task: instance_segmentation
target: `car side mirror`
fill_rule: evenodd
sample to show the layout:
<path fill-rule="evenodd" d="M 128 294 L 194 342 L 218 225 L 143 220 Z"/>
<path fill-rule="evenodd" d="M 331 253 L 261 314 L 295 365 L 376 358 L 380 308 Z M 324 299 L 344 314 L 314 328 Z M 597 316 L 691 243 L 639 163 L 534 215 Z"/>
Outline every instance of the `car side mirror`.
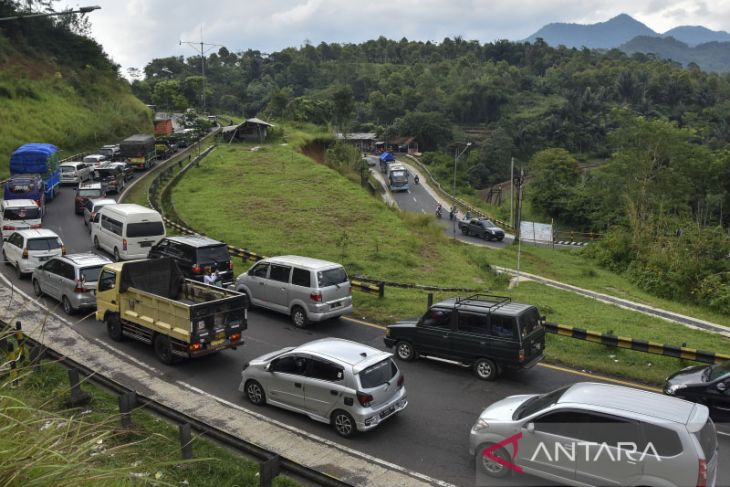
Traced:
<path fill-rule="evenodd" d="M 271 362 L 269 363 L 265 366 L 265 370 L 268 372 L 272 372 L 272 364 Z"/>
<path fill-rule="evenodd" d="M 727 387 L 725 383 L 721 382 L 716 385 L 716 387 L 717 389 L 722 392 L 726 391 Z"/>
<path fill-rule="evenodd" d="M 535 427 L 534 422 L 531 422 L 526 425 L 526 429 L 528 433 L 534 433 L 535 429 Z"/>

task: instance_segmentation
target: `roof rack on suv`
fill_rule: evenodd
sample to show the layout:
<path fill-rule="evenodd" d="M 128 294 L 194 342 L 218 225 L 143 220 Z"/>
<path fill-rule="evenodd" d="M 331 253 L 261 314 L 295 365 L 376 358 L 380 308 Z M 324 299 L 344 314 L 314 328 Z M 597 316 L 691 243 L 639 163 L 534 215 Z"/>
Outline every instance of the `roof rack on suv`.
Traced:
<path fill-rule="evenodd" d="M 510 297 L 486 294 L 475 294 L 466 298 L 458 297 L 456 300 L 456 306 L 459 306 L 463 304 L 467 304 L 473 306 L 483 307 L 491 309 L 512 302 Z"/>

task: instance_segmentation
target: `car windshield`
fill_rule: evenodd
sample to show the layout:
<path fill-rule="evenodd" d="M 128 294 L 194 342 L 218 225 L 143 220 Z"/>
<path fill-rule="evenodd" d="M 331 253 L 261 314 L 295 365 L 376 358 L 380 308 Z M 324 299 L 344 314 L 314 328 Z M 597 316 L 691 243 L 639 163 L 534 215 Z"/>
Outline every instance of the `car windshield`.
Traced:
<path fill-rule="evenodd" d="M 198 263 L 221 262 L 225 262 L 230 261 L 230 257 L 227 246 L 223 244 L 220 245 L 200 248 L 197 251 L 197 257 Z"/>
<path fill-rule="evenodd" d="M 99 278 L 100 273 L 104 265 L 98 265 L 98 266 L 82 268 L 80 271 L 81 279 L 88 283 L 91 282 L 97 282 Z"/>
<path fill-rule="evenodd" d="M 56 237 L 45 237 L 39 238 L 29 239 L 27 243 L 27 249 L 30 251 L 41 251 L 58 249 L 62 247 L 60 239 Z"/>
<path fill-rule="evenodd" d="M 79 196 L 86 197 L 96 197 L 102 194 L 100 189 L 92 188 L 94 189 L 79 189 L 78 194 Z"/>
<path fill-rule="evenodd" d="M 76 168 L 72 166 L 60 166 L 61 172 L 75 172 L 76 170 Z"/>
<path fill-rule="evenodd" d="M 557 403 L 562 395 L 571 386 L 567 386 L 545 394 L 531 397 L 521 404 L 516 410 L 513 416 L 513 419 L 520 419 L 531 415 Z"/>
<path fill-rule="evenodd" d="M 496 227 L 496 225 L 490 220 L 483 220 L 483 225 L 486 227 Z"/>
<path fill-rule="evenodd" d="M 41 218 L 40 209 L 36 207 L 26 207 L 22 208 L 7 208 L 3 213 L 3 218 L 6 220 L 20 220 L 37 219 Z"/>
<path fill-rule="evenodd" d="M 713 381 L 722 377 L 726 375 L 730 374 L 730 360 L 722 363 L 714 365 L 709 368 L 708 380 Z"/>
<path fill-rule="evenodd" d="M 35 187 L 34 181 L 30 180 L 18 180 L 7 183 L 7 188 L 10 193 L 26 193 L 35 190 L 34 185 Z"/>
<path fill-rule="evenodd" d="M 397 374 L 398 370 L 396 366 L 392 360 L 389 358 L 368 367 L 359 373 L 360 384 L 365 390 L 379 386 L 388 382 Z"/>
<path fill-rule="evenodd" d="M 322 288 L 347 282 L 348 278 L 346 271 L 342 266 L 337 268 L 329 269 L 330 270 L 321 271 L 317 273 L 318 281 L 318 286 Z"/>
<path fill-rule="evenodd" d="M 162 222 L 151 222 L 131 223 L 127 225 L 127 237 L 143 237 L 164 235 L 164 227 Z"/>
<path fill-rule="evenodd" d="M 525 313 L 520 316 L 519 320 L 521 331 L 521 335 L 523 339 L 528 336 L 534 332 L 542 328 L 538 311 L 534 308 L 529 308 Z"/>

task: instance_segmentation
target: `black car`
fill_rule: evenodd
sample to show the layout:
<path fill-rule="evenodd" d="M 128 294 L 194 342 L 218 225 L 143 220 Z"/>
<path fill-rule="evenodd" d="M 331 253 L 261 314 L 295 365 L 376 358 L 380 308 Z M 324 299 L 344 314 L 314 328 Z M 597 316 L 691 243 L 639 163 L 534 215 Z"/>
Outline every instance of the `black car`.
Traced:
<path fill-rule="evenodd" d="M 433 305 L 420 320 L 402 321 L 388 326 L 384 340 L 387 347 L 394 347 L 397 358 L 408 361 L 422 355 L 456 361 L 473 367 L 475 373 L 481 380 L 494 380 L 503 368 L 530 368 L 543 359 L 545 342 L 544 318 L 540 316 L 536 307 L 528 304 L 511 303 L 511 298 L 479 294 L 466 298 L 452 298 Z"/>
<path fill-rule="evenodd" d="M 708 366 L 695 366 L 687 367 L 673 374 L 666 380 L 664 390 L 665 394 L 672 395 L 690 401 L 706 405 L 714 413 L 730 414 L 730 360 L 722 363 Z"/>
<path fill-rule="evenodd" d="M 159 258 L 168 257 L 174 259 L 185 276 L 185 277 L 203 282 L 207 270 L 216 271 L 223 287 L 234 283 L 233 267 L 227 245 L 221 242 L 204 236 L 193 235 L 191 236 L 175 236 L 163 238 L 158 244 L 152 247 L 148 254 L 148 258 Z"/>

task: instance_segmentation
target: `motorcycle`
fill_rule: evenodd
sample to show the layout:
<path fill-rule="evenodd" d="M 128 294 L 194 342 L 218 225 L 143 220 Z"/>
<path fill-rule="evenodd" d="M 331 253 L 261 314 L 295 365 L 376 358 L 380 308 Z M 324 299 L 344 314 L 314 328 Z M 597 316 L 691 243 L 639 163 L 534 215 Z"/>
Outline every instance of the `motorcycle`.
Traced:
<path fill-rule="evenodd" d="M 436 216 L 439 220 L 442 216 L 442 211 L 441 207 L 438 207 L 436 210 Z"/>
<path fill-rule="evenodd" d="M 419 184 L 419 177 L 417 174 L 414 178 L 414 184 L 417 185 Z"/>

